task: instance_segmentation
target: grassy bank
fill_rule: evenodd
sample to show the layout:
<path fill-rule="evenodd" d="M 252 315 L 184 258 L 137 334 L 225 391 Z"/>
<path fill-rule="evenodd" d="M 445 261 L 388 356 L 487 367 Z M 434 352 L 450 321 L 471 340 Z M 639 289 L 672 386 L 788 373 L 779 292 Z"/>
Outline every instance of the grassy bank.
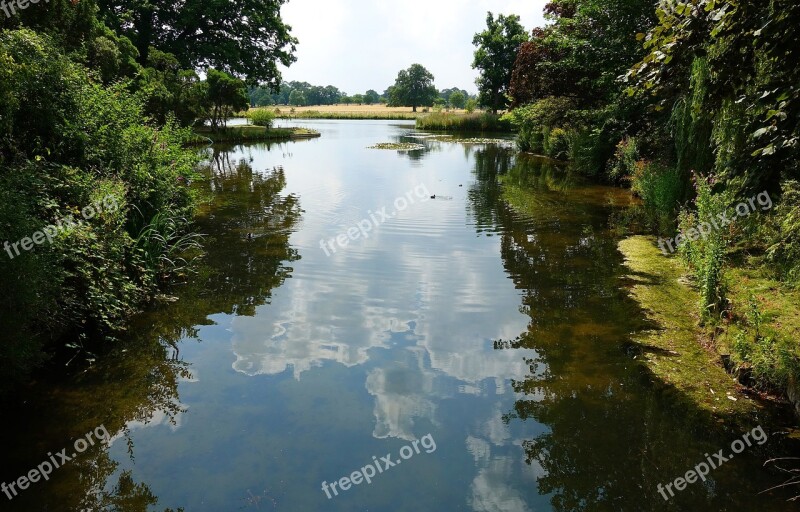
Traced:
<path fill-rule="evenodd" d="M 315 138 L 320 136 L 319 132 L 303 128 L 266 128 L 258 126 L 248 125 L 246 126 L 232 126 L 213 130 L 209 127 L 196 128 L 194 131 L 197 136 L 192 142 L 196 144 L 231 142 L 281 141 Z"/>
<path fill-rule="evenodd" d="M 797 341 L 800 331 L 800 313 L 796 308 L 800 293 L 785 289 L 778 283 L 765 277 L 757 270 L 735 268 L 731 270 L 731 313 L 728 321 L 711 327 L 703 325 L 697 313 L 700 292 L 691 280 L 689 272 L 678 257 L 665 257 L 650 237 L 634 236 L 620 242 L 619 247 L 631 272 L 627 277 L 632 281 L 631 294 L 659 329 L 638 334 L 634 339 L 641 346 L 643 359 L 653 373 L 699 407 L 713 414 L 734 415 L 752 412 L 759 406 L 742 391 L 754 396 L 760 392 L 768 391 L 773 395 L 796 396 L 796 383 L 789 377 L 782 380 L 782 386 L 769 389 L 754 387 L 757 383 L 751 378 L 754 364 L 762 364 L 768 370 L 779 374 L 791 372 L 779 358 L 787 351 L 796 355 Z M 743 340 L 751 344 L 748 353 L 753 355 L 747 360 L 741 357 Z M 753 326 L 753 308 L 760 310 L 758 325 Z M 770 339 L 768 349 L 759 351 L 758 344 L 765 344 L 764 338 Z"/>
<path fill-rule="evenodd" d="M 416 122 L 416 128 L 420 130 L 439 131 L 468 132 L 512 132 L 512 127 L 511 123 L 501 118 L 500 116 L 488 113 L 476 113 L 468 114 L 436 112 L 418 118 Z"/>

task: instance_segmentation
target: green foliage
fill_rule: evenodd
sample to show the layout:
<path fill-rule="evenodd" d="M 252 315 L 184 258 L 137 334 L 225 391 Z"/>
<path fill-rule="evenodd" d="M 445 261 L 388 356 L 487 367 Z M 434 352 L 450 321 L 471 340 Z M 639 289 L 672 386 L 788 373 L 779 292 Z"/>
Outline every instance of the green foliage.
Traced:
<path fill-rule="evenodd" d="M 305 106 L 307 102 L 304 94 L 301 91 L 295 90 L 291 92 L 289 97 L 288 104 L 294 106 Z"/>
<path fill-rule="evenodd" d="M 637 143 L 637 139 L 633 137 L 622 139 L 618 144 L 614 156 L 610 164 L 609 177 L 616 182 L 629 182 L 636 171 L 636 166 L 641 158 Z"/>
<path fill-rule="evenodd" d="M 725 212 L 731 201 L 727 193 L 714 193 L 710 181 L 696 175 L 697 196 L 695 200 L 694 210 L 682 209 L 679 218 L 679 230 L 684 239 L 679 248 L 681 255 L 693 271 L 701 293 L 700 311 L 703 319 L 718 319 L 727 308 L 727 286 L 724 270 L 727 256 L 726 251 L 729 242 L 728 233 L 723 229 L 717 229 L 715 223 L 719 215 Z M 705 236 L 696 236 L 697 231 L 706 223 Z"/>
<path fill-rule="evenodd" d="M 480 103 L 484 106 L 491 108 L 494 113 L 507 106 L 506 94 L 520 47 L 529 39 L 525 29 L 521 24 L 519 16 L 515 15 L 506 16 L 501 14 L 495 19 L 494 15 L 489 11 L 486 19 L 487 29 L 474 35 L 473 44 L 477 48 L 474 54 L 473 68 L 480 70 L 480 76 L 476 82 L 480 92 Z"/>
<path fill-rule="evenodd" d="M 505 132 L 511 130 L 511 126 L 508 122 L 493 114 L 487 113 L 464 114 L 436 112 L 417 118 L 416 128 L 421 130 L 467 132 Z"/>
<path fill-rule="evenodd" d="M 478 103 L 476 99 L 472 98 L 471 98 L 466 101 L 466 102 L 464 107 L 466 111 L 470 114 L 474 113 L 478 106 Z"/>
<path fill-rule="evenodd" d="M 134 241 L 139 256 L 155 281 L 160 284 L 174 276 L 184 276 L 190 269 L 190 263 L 184 256 L 191 254 L 197 255 L 202 247 L 200 243 L 202 236 L 189 230 L 190 222 L 187 218 L 160 211 L 143 227 Z"/>
<path fill-rule="evenodd" d="M 565 129 L 560 128 L 555 128 L 550 130 L 543 142 L 543 149 L 545 155 L 558 160 L 565 160 L 569 157 L 570 145 L 569 137 Z"/>
<path fill-rule="evenodd" d="M 549 135 L 549 131 L 554 127 L 566 124 L 567 115 L 574 104 L 570 99 L 559 97 L 549 97 L 511 111 L 502 117 L 511 123 L 518 132 L 517 144 L 520 150 L 536 153 L 545 153 L 545 140 Z"/>
<path fill-rule="evenodd" d="M 276 114 L 273 110 L 264 108 L 265 109 L 255 109 L 250 112 L 248 116 L 252 123 L 257 126 L 262 126 L 267 128 L 271 128 L 275 118 Z"/>
<path fill-rule="evenodd" d="M 226 126 L 228 119 L 236 112 L 249 108 L 249 102 L 246 85 L 243 81 L 228 74 L 211 68 L 207 73 L 207 100 L 212 128 L 217 128 L 221 126 Z"/>
<path fill-rule="evenodd" d="M 734 354 L 738 362 L 750 370 L 750 376 L 757 388 L 766 391 L 779 392 L 785 390 L 791 381 L 796 381 L 800 373 L 800 359 L 798 355 L 796 343 L 781 337 L 776 333 L 763 327 L 764 319 L 757 299 L 751 295 L 748 300 L 746 316 L 749 329 L 736 333 L 733 345 Z"/>
<path fill-rule="evenodd" d="M 198 155 L 184 148 L 189 132 L 176 127 L 170 116 L 161 128 L 148 125 L 141 96 L 130 93 L 126 82 L 105 86 L 94 80 L 102 78 L 60 53 L 50 38 L 26 29 L 0 33 L 0 58 L 10 64 L 12 73 L 0 73 L 0 90 L 11 98 L 37 98 L 37 101 L 12 101 L 4 105 L 0 136 L 0 238 L 13 243 L 70 217 L 84 221 L 71 226 L 65 222 L 50 241 L 12 258 L 1 258 L 4 296 L 0 303 L 0 312 L 6 332 L 14 337 L 14 342 L 0 344 L 0 360 L 10 369 L 5 375 L 21 377 L 49 352 L 61 346 L 68 336 L 115 333 L 124 327 L 128 317 L 154 290 L 153 274 L 158 271 L 137 254 L 133 239 L 142 221 L 160 214 L 186 215 L 192 212 L 193 199 L 181 178 L 193 175 Z"/>
<path fill-rule="evenodd" d="M 432 106 L 438 95 L 437 91 L 433 83 L 435 78 L 429 71 L 419 64 L 413 64 L 409 69 L 400 71 L 397 77 L 395 84 L 391 89 L 391 96 L 390 105 L 399 106 L 413 106 L 412 110 L 416 112 L 418 106 Z"/>
<path fill-rule="evenodd" d="M 713 126 L 707 98 L 708 90 L 709 69 L 706 58 L 697 58 L 692 64 L 691 76 L 688 93 L 679 99 L 672 112 L 673 136 L 676 147 L 677 167 L 687 176 L 692 172 L 704 174 L 712 171 L 714 160 L 711 142 Z"/>
<path fill-rule="evenodd" d="M 175 55 L 183 69 L 212 68 L 275 87 L 281 82 L 277 63 L 288 66 L 296 60 L 294 53 L 298 41 L 290 33 L 290 27 L 284 24 L 280 16 L 280 9 L 286 0 L 267 2 L 259 0 L 233 0 L 226 2 L 198 2 L 178 9 L 173 1 L 155 0 L 147 2 L 130 2 L 119 0 L 97 0 L 101 15 L 114 30 L 130 39 L 138 50 L 140 64 L 146 64 L 151 48 Z"/>
<path fill-rule="evenodd" d="M 462 109 L 465 107 L 467 100 L 466 96 L 460 91 L 456 91 L 451 93 L 447 101 L 452 108 L 458 109 Z"/>
<path fill-rule="evenodd" d="M 768 222 L 763 224 L 763 228 L 767 247 L 766 256 L 772 271 L 777 278 L 796 285 L 800 284 L 800 184 L 796 181 L 792 180 L 784 183 L 784 188 L 781 200 Z"/>
<path fill-rule="evenodd" d="M 647 223 L 650 229 L 660 234 L 673 233 L 675 226 L 675 219 L 683 197 L 683 182 L 680 174 L 676 169 L 654 162 L 642 161 L 635 163 L 634 173 L 632 177 L 632 189 L 642 200 L 642 206 Z"/>
<path fill-rule="evenodd" d="M 371 105 L 379 103 L 381 98 L 377 91 L 372 90 L 368 90 L 364 96 L 364 104 Z"/>

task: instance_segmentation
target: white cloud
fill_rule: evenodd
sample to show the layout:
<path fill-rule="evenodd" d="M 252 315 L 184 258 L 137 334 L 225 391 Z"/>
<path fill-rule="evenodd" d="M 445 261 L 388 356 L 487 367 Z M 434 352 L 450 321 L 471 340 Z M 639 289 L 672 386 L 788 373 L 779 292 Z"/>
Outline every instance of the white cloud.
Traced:
<path fill-rule="evenodd" d="M 315 85 L 334 85 L 351 94 L 373 89 L 380 92 L 393 83 L 398 71 L 416 62 L 425 66 L 434 74 L 438 88 L 460 87 L 475 92 L 474 80 L 478 75 L 471 67 L 473 50 L 472 36 L 483 29 L 487 12 L 519 15 L 527 30 L 545 23 L 541 12 L 548 0 L 483 0 L 464 2 L 460 0 L 408 0 L 402 3 L 378 2 L 366 0 L 291 0 L 281 9 L 284 20 L 293 27 L 293 35 L 299 38 L 298 61 L 284 72 L 284 79 L 310 82 Z"/>

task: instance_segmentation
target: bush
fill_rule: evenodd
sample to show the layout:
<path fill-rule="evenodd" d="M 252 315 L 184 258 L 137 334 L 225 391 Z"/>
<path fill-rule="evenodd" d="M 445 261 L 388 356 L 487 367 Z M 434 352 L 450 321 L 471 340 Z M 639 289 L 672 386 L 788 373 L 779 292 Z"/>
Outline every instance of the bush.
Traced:
<path fill-rule="evenodd" d="M 504 115 L 502 119 L 510 123 L 518 132 L 517 146 L 522 151 L 547 154 L 547 145 L 549 148 L 549 130 L 557 126 L 566 126 L 566 118 L 573 105 L 573 101 L 565 98 L 546 98 L 531 104 L 515 109 Z"/>
<path fill-rule="evenodd" d="M 477 100 L 473 98 L 471 98 L 466 101 L 465 108 L 465 110 L 470 114 L 476 111 L 478 104 Z"/>
<path fill-rule="evenodd" d="M 609 167 L 609 177 L 616 182 L 629 182 L 634 174 L 636 169 L 636 164 L 640 159 L 640 155 L 636 138 L 631 137 L 621 140 L 618 144 L 614 156 Z"/>
<path fill-rule="evenodd" d="M 675 219 L 684 194 L 684 187 L 680 173 L 674 168 L 665 166 L 658 163 L 641 160 L 635 163 L 632 181 L 632 190 L 642 199 L 644 213 L 649 229 L 659 234 L 665 234 L 672 233 L 675 228 Z"/>
<path fill-rule="evenodd" d="M 249 118 L 255 126 L 262 126 L 267 128 L 271 128 L 276 116 L 275 112 L 269 109 L 263 108 L 265 109 L 257 109 L 251 110 L 248 114 Z"/>
<path fill-rule="evenodd" d="M 767 258 L 774 275 L 778 279 L 796 285 L 800 283 L 800 183 L 794 180 L 783 183 L 783 195 L 768 223 L 762 228 L 766 233 L 768 247 L 766 253 Z"/>
<path fill-rule="evenodd" d="M 570 150 L 570 142 L 567 132 L 561 128 L 554 128 L 549 133 L 546 139 L 544 139 L 544 151 L 545 155 L 558 160 L 565 160 L 568 158 Z"/>
<path fill-rule="evenodd" d="M 0 272 L 4 277 L 0 314 L 6 334 L 13 336 L 13 343 L 0 343 L 0 362 L 7 370 L 3 376 L 20 376 L 52 352 L 64 347 L 63 341 L 78 334 L 99 339 L 123 328 L 129 316 L 154 292 L 159 278 L 171 273 L 161 263 L 153 265 L 138 251 L 133 238 L 158 215 L 188 216 L 193 211 L 193 198 L 182 178 L 192 176 L 199 156 L 182 145 L 191 136 L 188 130 L 177 128 L 170 118 L 160 129 L 149 125 L 140 99 L 128 92 L 124 82 L 106 86 L 94 82 L 86 69 L 59 53 L 47 38 L 26 30 L 0 32 L 0 61 L 11 55 L 14 74 L 0 74 L 0 92 L 9 91 L 14 98 L 38 98 L 34 101 L 8 102 L 1 107 L 0 136 L 0 240 L 18 241 L 70 216 L 85 222 L 61 229 L 49 242 L 12 258 L 0 258 Z M 116 204 L 116 208 L 108 208 L 83 220 L 80 211 L 93 204 Z M 176 253 L 166 246 L 167 257 Z"/>

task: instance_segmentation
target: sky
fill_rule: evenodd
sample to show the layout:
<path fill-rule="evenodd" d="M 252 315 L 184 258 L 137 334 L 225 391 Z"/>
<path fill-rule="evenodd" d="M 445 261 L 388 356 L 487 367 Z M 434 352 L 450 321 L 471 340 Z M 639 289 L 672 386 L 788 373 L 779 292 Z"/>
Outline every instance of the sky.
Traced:
<path fill-rule="evenodd" d="M 518 14 L 527 31 L 544 23 L 542 12 L 547 0 L 406 0 L 401 2 L 381 0 L 291 0 L 282 7 L 282 17 L 292 28 L 292 34 L 299 39 L 296 62 L 289 68 L 282 68 L 284 80 L 309 82 L 313 85 L 334 85 L 350 95 L 373 89 L 381 93 L 394 82 L 399 70 L 408 68 L 412 63 L 420 63 L 434 75 L 437 89 L 457 87 L 473 93 L 478 92 L 474 82 L 479 74 L 471 67 L 474 49 L 472 42 L 473 35 L 485 28 L 487 11 L 497 14 Z"/>

